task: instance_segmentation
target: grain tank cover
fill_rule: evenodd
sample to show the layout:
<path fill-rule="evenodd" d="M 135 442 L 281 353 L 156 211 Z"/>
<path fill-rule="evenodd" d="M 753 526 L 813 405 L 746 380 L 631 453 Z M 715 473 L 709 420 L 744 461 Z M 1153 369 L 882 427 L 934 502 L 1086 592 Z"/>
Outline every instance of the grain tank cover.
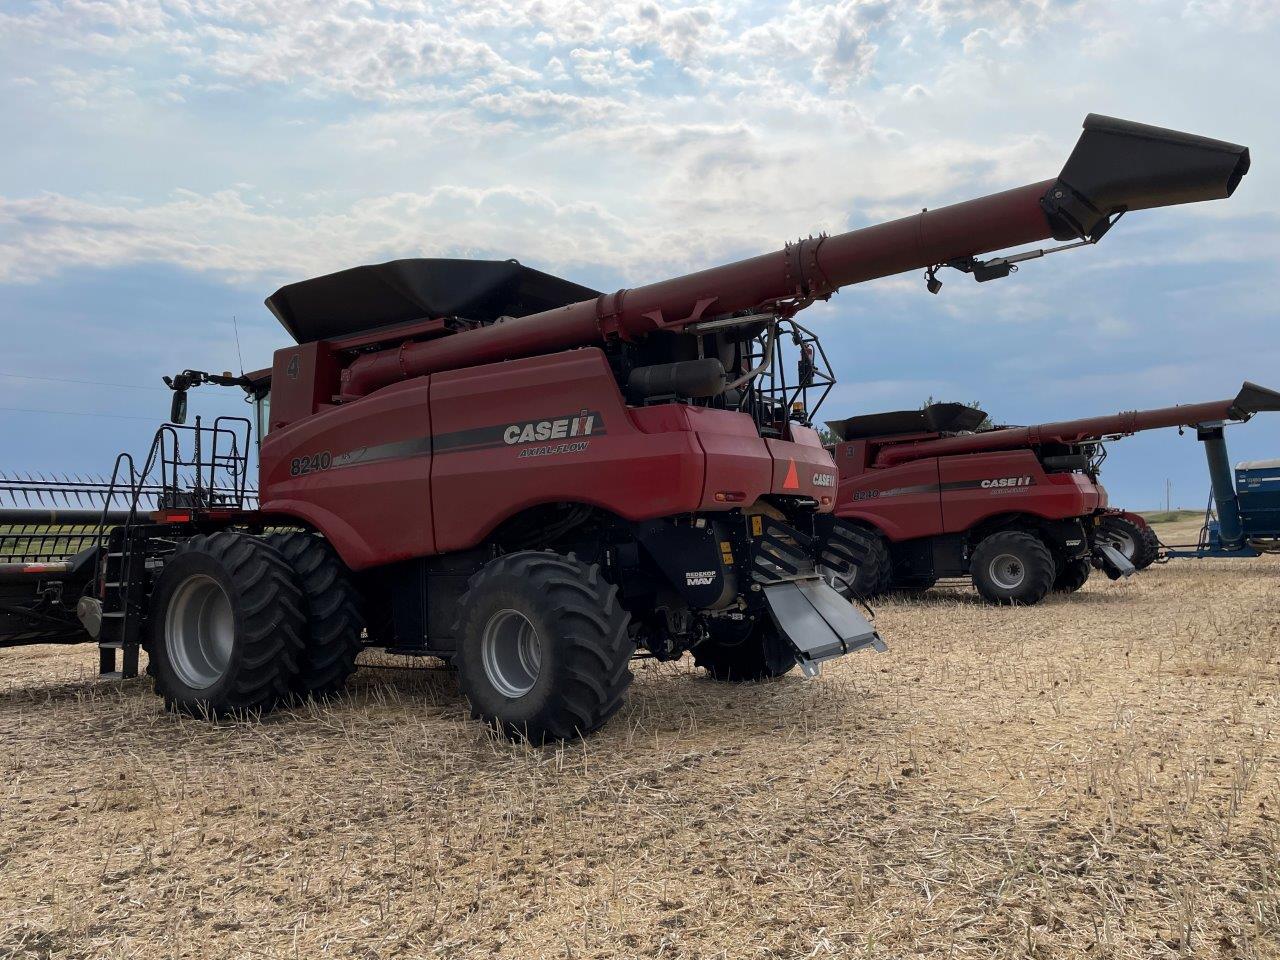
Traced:
<path fill-rule="evenodd" d="M 415 258 L 357 267 L 283 286 L 265 300 L 267 306 L 298 343 L 334 339 L 415 320 L 443 317 L 459 317 L 488 323 L 504 316 L 519 317 L 599 297 L 597 291 L 522 265 L 515 260 L 495 261 L 429 258 Z"/>
<path fill-rule="evenodd" d="M 889 412 L 859 416 L 839 421 L 827 421 L 827 425 L 842 441 L 914 433 L 956 433 L 976 430 L 988 416 L 984 411 L 959 403 L 934 403 L 922 409 Z"/>

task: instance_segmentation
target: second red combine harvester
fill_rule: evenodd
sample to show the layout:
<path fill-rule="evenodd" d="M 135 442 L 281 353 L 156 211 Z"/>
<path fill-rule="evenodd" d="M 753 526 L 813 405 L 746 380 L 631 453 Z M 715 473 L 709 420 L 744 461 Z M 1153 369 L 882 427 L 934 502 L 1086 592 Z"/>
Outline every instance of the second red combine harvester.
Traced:
<path fill-rule="evenodd" d="M 1180 426 L 1194 427 L 1247 420 L 1256 412 L 1280 410 L 1280 394 L 1247 381 L 1235 398 L 1031 426 L 977 430 L 987 417 L 983 411 L 961 404 L 933 404 L 922 409 L 866 415 L 827 423 L 838 439 L 832 448 L 840 478 L 836 511 L 828 520 L 823 563 L 832 584 L 845 593 L 867 598 L 892 590 L 925 590 L 941 578 L 969 577 L 984 600 L 1000 603 L 1035 604 L 1052 590 L 1073 591 L 1084 585 L 1094 565 L 1116 579 L 1155 559 L 1154 535 L 1140 516 L 1108 508 L 1107 494 L 1098 479 L 1106 442 L 1147 430 Z"/>
<path fill-rule="evenodd" d="M 984 280 L 1013 270 L 1012 258 L 978 261 L 979 254 L 1052 238 L 1078 245 L 1095 242 L 1127 211 L 1230 196 L 1249 166 L 1245 147 L 1092 115 L 1060 177 L 835 236 L 804 239 L 773 253 L 633 289 L 603 294 L 508 261 L 409 260 L 358 268 L 283 287 L 266 303 L 297 343 L 276 351 L 272 369 L 242 378 L 187 371 L 172 380 L 179 422 L 187 388 L 208 381 L 243 386 L 259 406 L 259 503 L 249 510 L 243 499 L 244 438 L 232 444 L 228 422 L 193 429 L 197 477 L 230 471 L 232 495 L 211 480 L 179 490 L 178 427 L 164 427 L 133 489 L 159 469 L 161 510 L 117 522 L 99 549 L 58 562 L 8 571 L 8 643 L 76 638 L 64 624 L 71 609 L 102 648 L 104 670 L 122 650 L 125 674 L 136 670 L 138 645 L 146 646 L 158 690 L 172 707 L 196 713 L 265 709 L 286 696 L 329 693 L 343 684 L 365 644 L 453 662 L 474 716 L 536 741 L 582 734 L 598 728 L 622 704 L 637 647 L 662 660 L 690 653 L 716 679 L 768 678 L 881 643 L 873 629 L 817 573 L 813 552 L 820 519 L 835 507 L 837 472 L 809 421 L 833 381 L 816 340 L 794 317 L 843 286 L 913 270 L 952 266 Z M 791 375 L 781 353 L 789 345 L 799 352 Z"/>

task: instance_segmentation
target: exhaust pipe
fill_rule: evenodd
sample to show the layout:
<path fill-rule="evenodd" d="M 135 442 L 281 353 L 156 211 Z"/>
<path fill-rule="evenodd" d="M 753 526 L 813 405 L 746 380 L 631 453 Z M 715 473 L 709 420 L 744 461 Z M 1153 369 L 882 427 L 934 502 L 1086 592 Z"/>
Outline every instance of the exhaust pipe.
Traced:
<path fill-rule="evenodd" d="M 1247 147 L 1196 135 L 1090 113 L 1084 121 L 1082 134 L 1053 187 L 1044 196 L 1041 202 L 1057 240 L 1100 239 L 1116 213 L 1230 197 L 1251 166 Z"/>

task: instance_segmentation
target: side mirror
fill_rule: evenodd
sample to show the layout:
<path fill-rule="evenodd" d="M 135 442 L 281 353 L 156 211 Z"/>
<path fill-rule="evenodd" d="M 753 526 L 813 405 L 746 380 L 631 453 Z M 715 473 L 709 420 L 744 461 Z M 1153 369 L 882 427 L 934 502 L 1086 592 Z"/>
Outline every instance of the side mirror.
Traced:
<path fill-rule="evenodd" d="M 813 347 L 807 343 L 802 349 L 798 364 L 798 385 L 805 388 L 813 386 L 815 377 L 816 369 L 813 353 Z"/>
<path fill-rule="evenodd" d="M 185 389 L 175 389 L 173 395 L 171 403 L 170 422 L 174 424 L 181 425 L 186 423 L 187 415 L 187 393 Z"/>

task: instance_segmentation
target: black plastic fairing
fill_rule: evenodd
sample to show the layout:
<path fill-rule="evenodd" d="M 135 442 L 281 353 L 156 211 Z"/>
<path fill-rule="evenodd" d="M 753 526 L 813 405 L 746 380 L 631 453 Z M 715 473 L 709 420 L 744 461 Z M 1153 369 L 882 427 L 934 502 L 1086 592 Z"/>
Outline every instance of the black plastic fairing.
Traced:
<path fill-rule="evenodd" d="M 1122 212 L 1230 197 L 1250 167 L 1249 150 L 1244 146 L 1164 128 L 1089 113 L 1084 122 L 1084 130 L 1054 185 L 1041 201 L 1058 240 L 1101 237 L 1112 216 Z"/>
<path fill-rule="evenodd" d="M 869 414 L 838 421 L 827 421 L 826 425 L 840 440 L 847 441 L 871 437 L 923 432 L 954 433 L 976 430 L 988 416 L 985 412 L 960 403 L 935 403 L 920 409 Z"/>
<path fill-rule="evenodd" d="M 1234 402 L 1231 412 L 1240 414 L 1240 419 L 1245 419 L 1257 412 L 1280 411 L 1280 392 L 1269 389 L 1249 381 L 1245 381 Z"/>
<path fill-rule="evenodd" d="M 343 337 L 395 324 L 440 317 L 457 317 L 489 323 L 503 316 L 518 317 L 598 297 L 599 291 L 520 265 L 516 260 L 496 261 L 429 258 L 417 258 L 357 267 L 283 286 L 264 302 L 298 343 Z"/>

